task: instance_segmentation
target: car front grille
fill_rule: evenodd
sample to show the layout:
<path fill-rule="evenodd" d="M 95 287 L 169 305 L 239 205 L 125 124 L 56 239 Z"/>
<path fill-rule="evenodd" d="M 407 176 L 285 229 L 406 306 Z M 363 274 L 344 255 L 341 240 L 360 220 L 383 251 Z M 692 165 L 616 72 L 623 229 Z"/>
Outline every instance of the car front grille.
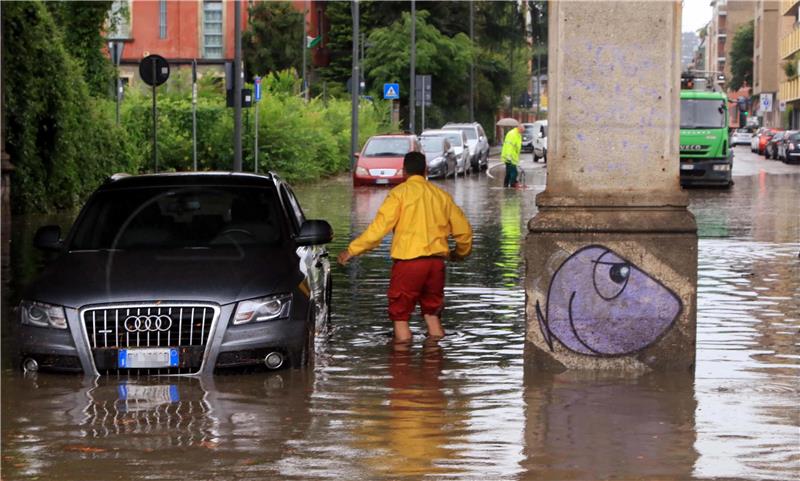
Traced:
<path fill-rule="evenodd" d="M 91 348 L 171 347 L 186 346 L 205 346 L 219 308 L 211 305 L 170 305 L 160 304 L 158 305 L 133 305 L 90 308 L 83 311 L 83 321 Z"/>
<path fill-rule="evenodd" d="M 100 372 L 109 374 L 120 370 L 130 374 L 185 374 L 197 372 L 202 365 L 205 353 L 205 348 L 221 311 L 218 306 L 212 304 L 186 303 L 148 304 L 110 305 L 85 308 L 81 312 L 81 319 L 96 368 Z M 117 355 L 120 349 L 131 348 L 179 348 L 180 365 L 176 368 L 148 369 L 120 369 L 117 365 Z"/>

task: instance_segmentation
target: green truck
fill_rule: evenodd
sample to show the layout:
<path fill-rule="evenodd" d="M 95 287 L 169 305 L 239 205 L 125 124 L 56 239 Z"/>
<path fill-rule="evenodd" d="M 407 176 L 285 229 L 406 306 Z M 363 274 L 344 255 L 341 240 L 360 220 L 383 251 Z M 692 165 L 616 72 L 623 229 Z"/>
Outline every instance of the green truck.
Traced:
<path fill-rule="evenodd" d="M 681 90 L 680 125 L 680 181 L 683 186 L 696 185 L 730 187 L 732 180 L 733 152 L 729 142 L 728 99 L 724 93 L 705 90 Z"/>

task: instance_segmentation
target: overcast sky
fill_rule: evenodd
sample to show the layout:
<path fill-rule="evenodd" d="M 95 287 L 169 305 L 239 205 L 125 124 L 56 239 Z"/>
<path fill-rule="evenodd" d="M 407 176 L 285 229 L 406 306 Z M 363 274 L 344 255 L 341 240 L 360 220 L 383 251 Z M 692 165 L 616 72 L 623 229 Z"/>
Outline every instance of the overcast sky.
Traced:
<path fill-rule="evenodd" d="M 703 26 L 710 20 L 712 13 L 712 9 L 710 6 L 710 0 L 683 0 L 682 25 L 682 31 L 684 32 L 697 30 Z"/>

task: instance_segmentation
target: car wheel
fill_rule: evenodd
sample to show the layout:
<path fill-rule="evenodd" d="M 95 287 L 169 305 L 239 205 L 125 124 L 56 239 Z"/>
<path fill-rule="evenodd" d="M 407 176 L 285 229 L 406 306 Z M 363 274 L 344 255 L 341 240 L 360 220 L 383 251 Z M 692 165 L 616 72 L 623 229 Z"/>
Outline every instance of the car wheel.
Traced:
<path fill-rule="evenodd" d="M 289 359 L 290 367 L 294 369 L 299 369 L 313 366 L 315 349 L 315 330 L 314 326 L 309 326 L 306 331 L 303 342 L 291 349 L 289 353 Z"/>

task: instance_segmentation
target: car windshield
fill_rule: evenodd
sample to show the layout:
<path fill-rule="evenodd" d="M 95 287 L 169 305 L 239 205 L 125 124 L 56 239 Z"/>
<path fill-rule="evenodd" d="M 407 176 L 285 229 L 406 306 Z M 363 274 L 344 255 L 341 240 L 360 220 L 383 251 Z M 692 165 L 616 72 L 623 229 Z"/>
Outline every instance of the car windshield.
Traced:
<path fill-rule="evenodd" d="M 123 189 L 100 192 L 91 199 L 76 226 L 70 250 L 95 250 L 118 249 L 126 250 L 230 247 L 232 245 L 277 245 L 282 239 L 282 218 L 278 198 L 274 189 L 245 187 L 200 187 L 194 186 Z"/>
<path fill-rule="evenodd" d="M 461 130 L 465 133 L 468 140 L 476 140 L 478 137 L 476 133 L 476 129 L 471 127 L 467 127 L 469 128 L 462 128 Z"/>
<path fill-rule="evenodd" d="M 719 100 L 691 99 L 681 99 L 681 105 L 680 112 L 681 116 L 680 129 L 717 129 L 725 127 L 725 103 Z"/>
<path fill-rule="evenodd" d="M 443 151 L 444 137 L 438 137 L 430 136 L 428 137 L 421 137 L 420 141 L 421 141 L 424 151 L 430 153 Z"/>
<path fill-rule="evenodd" d="M 462 136 L 460 132 L 443 132 L 435 135 L 442 136 L 446 137 L 452 146 L 457 147 L 463 147 L 463 140 Z"/>
<path fill-rule="evenodd" d="M 788 138 L 789 141 L 792 142 L 796 142 L 800 141 L 800 133 L 792 133 Z"/>
<path fill-rule="evenodd" d="M 526 125 L 528 124 L 524 125 L 525 134 L 532 135 L 534 134 L 534 127 L 531 123 L 531 125 Z"/>
<path fill-rule="evenodd" d="M 382 138 L 374 138 L 369 141 L 365 147 L 362 155 L 370 157 L 385 156 L 403 156 L 410 151 L 410 143 L 408 139 L 404 138 L 394 138 L 384 137 Z"/>

